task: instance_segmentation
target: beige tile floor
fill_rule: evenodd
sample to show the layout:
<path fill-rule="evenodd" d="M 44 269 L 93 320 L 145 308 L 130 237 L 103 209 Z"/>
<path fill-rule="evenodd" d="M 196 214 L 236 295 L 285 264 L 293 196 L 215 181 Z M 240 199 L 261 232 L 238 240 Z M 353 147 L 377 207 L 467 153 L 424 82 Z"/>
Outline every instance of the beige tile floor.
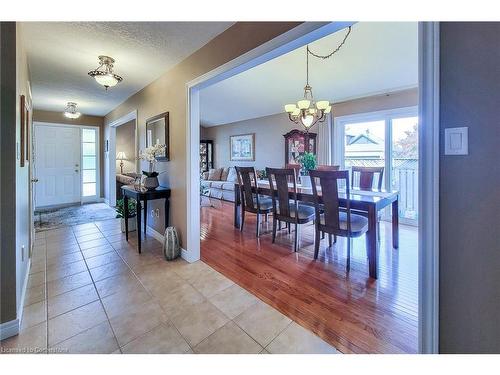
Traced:
<path fill-rule="evenodd" d="M 190 264 L 181 259 L 171 262 L 164 261 L 160 243 L 148 235 L 142 244 L 143 254 L 137 254 L 135 235 L 126 242 L 118 220 L 108 220 L 43 232 L 37 234 L 25 300 L 25 305 L 20 334 L 1 342 L 2 352 L 57 353 L 337 353 L 333 347 L 200 261 Z"/>

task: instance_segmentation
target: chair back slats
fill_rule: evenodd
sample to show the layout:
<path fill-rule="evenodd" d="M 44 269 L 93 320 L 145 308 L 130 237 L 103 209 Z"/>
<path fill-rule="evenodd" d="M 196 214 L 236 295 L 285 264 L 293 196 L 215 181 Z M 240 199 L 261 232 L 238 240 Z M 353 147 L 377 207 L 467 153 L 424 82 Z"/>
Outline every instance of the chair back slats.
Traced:
<path fill-rule="evenodd" d="M 254 167 L 240 167 L 236 166 L 237 177 L 240 188 L 240 195 L 243 206 L 247 210 L 256 212 L 259 207 L 259 198 L 258 194 L 252 193 L 252 187 L 257 187 L 257 179 L 256 172 Z"/>
<path fill-rule="evenodd" d="M 298 216 L 297 189 L 296 184 L 296 175 L 294 169 L 288 169 L 266 168 L 266 170 L 272 195 L 273 207 L 274 212 L 276 212 L 278 216 L 285 217 L 291 217 L 292 210 L 294 211 L 296 219 Z M 293 196 L 292 203 L 290 202 L 289 193 L 289 180 L 292 181 Z"/>
<path fill-rule="evenodd" d="M 352 166 L 352 189 L 356 186 L 361 190 L 374 190 L 374 185 L 375 175 L 378 175 L 377 186 L 375 189 L 382 190 L 383 179 L 384 167 L 364 167 Z M 355 180 L 358 183 L 355 186 Z"/>
<path fill-rule="evenodd" d="M 298 181 L 300 175 L 301 165 L 299 164 L 286 164 L 285 167 L 285 169 L 293 169 L 295 173 L 295 180 Z M 289 176 L 288 178 L 288 182 L 292 184 L 293 180 L 292 176 Z"/>
<path fill-rule="evenodd" d="M 320 208 L 323 213 L 324 220 L 322 224 L 317 224 L 326 232 L 335 234 L 343 231 L 340 226 L 340 222 L 339 217 L 340 213 L 339 192 L 339 185 L 345 186 L 347 198 L 350 194 L 349 183 L 349 171 L 330 171 L 314 170 L 308 172 L 311 177 L 312 189 L 315 203 L 316 217 L 320 218 Z M 346 201 L 346 208 L 348 221 L 347 230 L 350 234 L 350 209 L 349 198 Z M 320 202 L 320 195 L 322 199 L 322 205 Z M 318 189 L 318 185 L 321 189 L 321 193 Z"/>

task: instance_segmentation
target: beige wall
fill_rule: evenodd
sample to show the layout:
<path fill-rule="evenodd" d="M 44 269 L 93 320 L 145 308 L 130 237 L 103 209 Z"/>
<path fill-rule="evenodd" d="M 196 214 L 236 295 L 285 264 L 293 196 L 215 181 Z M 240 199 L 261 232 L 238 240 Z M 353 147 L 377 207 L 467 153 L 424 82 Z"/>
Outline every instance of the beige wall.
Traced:
<path fill-rule="evenodd" d="M 135 128 L 135 119 L 116 128 L 116 153 L 123 151 L 127 155 L 127 160 L 123 160 L 123 173 L 132 172 L 136 172 L 136 151 Z M 120 162 L 118 159 L 116 162 L 116 172 L 120 174 Z"/>
<path fill-rule="evenodd" d="M 161 185 L 170 187 L 172 191 L 171 200 L 170 225 L 176 226 L 180 234 L 183 247 L 186 247 L 187 204 L 186 189 L 186 129 L 187 109 L 186 84 L 196 78 L 251 50 L 300 24 L 299 22 L 239 22 L 234 25 L 143 89 L 132 96 L 119 106 L 105 116 L 105 138 L 109 137 L 109 123 L 135 110 L 138 112 L 139 148 L 145 148 L 145 120 L 150 117 L 166 111 L 170 111 L 170 153 L 171 161 L 158 163 L 158 169 L 161 173 L 159 178 Z M 163 214 L 160 219 L 152 220 L 148 224 L 160 233 L 164 231 Z M 151 209 L 159 208 L 163 213 L 163 202 L 151 202 Z M 147 167 L 143 164 L 143 170 Z"/>
<path fill-rule="evenodd" d="M 214 154 L 215 168 L 238 165 L 243 166 L 253 166 L 258 169 L 263 169 L 267 167 L 282 167 L 285 163 L 285 144 L 283 135 L 298 126 L 290 122 L 286 114 L 282 113 L 274 115 L 217 126 L 211 127 L 201 127 L 202 138 L 214 141 Z M 417 88 L 352 100 L 334 104 L 332 110 L 335 116 L 342 116 L 418 105 L 418 91 Z M 229 137 L 236 134 L 255 133 L 255 162 L 231 162 L 229 155 Z M 317 124 L 312 131 L 317 133 Z"/>
<path fill-rule="evenodd" d="M 99 140 L 100 174 L 100 196 L 104 198 L 104 187 L 105 183 L 104 178 L 104 163 L 105 159 L 104 154 L 104 117 L 96 116 L 83 115 L 76 119 L 70 119 L 64 116 L 63 111 L 59 112 L 38 110 L 35 110 L 33 116 L 33 121 L 38 122 L 44 122 L 48 123 L 70 125 L 93 126 L 99 127 Z"/>
<path fill-rule="evenodd" d="M 287 115 L 283 113 L 254 119 L 248 120 L 212 127 L 202 128 L 206 139 L 214 141 L 214 166 L 218 168 L 230 166 L 253 166 L 257 169 L 265 169 L 265 167 L 283 167 L 285 163 L 285 144 L 283 135 L 293 129 L 298 127 L 289 120 Z M 250 162 L 234 161 L 230 161 L 229 145 L 230 143 L 230 136 L 248 133 L 255 133 L 255 161 Z"/>

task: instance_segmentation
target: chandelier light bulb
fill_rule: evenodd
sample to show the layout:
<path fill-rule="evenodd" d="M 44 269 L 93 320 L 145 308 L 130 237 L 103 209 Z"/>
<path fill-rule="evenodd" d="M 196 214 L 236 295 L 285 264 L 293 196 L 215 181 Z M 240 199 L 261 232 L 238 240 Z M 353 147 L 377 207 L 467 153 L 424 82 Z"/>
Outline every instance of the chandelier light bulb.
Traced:
<path fill-rule="evenodd" d="M 304 116 L 306 117 L 301 117 L 300 119 L 303 125 L 304 126 L 308 129 L 309 128 L 313 125 L 314 117 L 315 116 L 309 115 Z"/>
<path fill-rule="evenodd" d="M 297 105 L 299 109 L 308 109 L 310 105 L 310 100 L 308 100 L 304 99 L 297 102 Z"/>
<path fill-rule="evenodd" d="M 316 108 L 319 110 L 325 110 L 329 105 L 329 101 L 323 100 L 322 101 L 318 101 L 316 104 Z"/>

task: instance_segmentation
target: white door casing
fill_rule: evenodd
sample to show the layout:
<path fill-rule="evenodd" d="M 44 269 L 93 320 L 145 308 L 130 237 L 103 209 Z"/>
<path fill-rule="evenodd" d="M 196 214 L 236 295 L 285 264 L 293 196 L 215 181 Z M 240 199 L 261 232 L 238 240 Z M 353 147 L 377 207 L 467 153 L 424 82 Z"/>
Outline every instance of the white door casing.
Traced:
<path fill-rule="evenodd" d="M 35 175 L 38 180 L 35 186 L 35 200 L 36 208 L 74 203 L 79 203 L 81 199 L 81 187 L 80 156 L 81 152 L 80 139 L 80 127 L 71 127 L 36 125 L 35 130 L 36 154 Z"/>

